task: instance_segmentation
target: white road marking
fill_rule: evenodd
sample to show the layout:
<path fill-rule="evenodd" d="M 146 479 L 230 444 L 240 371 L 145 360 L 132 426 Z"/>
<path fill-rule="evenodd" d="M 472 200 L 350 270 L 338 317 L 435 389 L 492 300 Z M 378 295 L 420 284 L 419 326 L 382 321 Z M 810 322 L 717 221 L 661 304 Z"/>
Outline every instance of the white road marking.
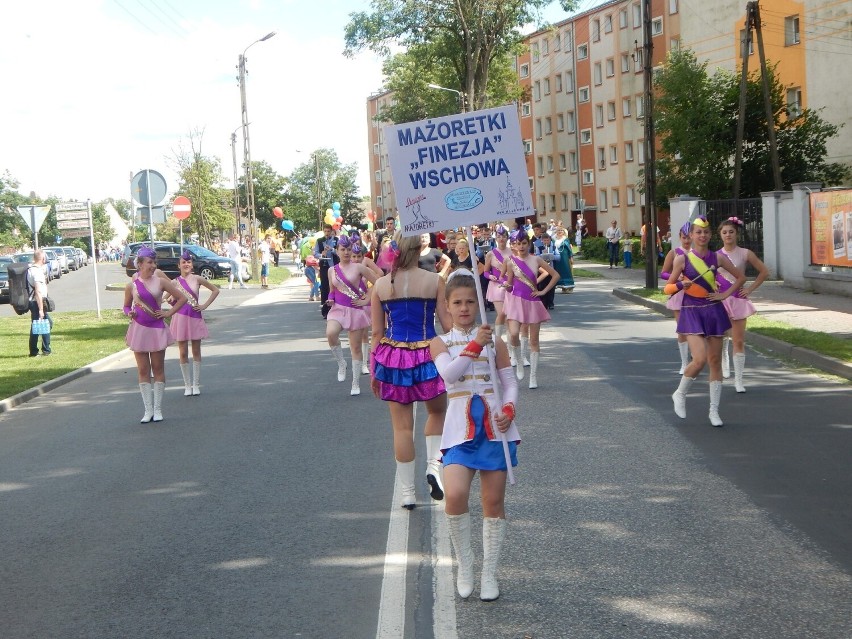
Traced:
<path fill-rule="evenodd" d="M 455 586 L 453 578 L 453 566 L 451 548 L 444 509 L 444 502 L 434 502 L 432 514 L 432 556 L 433 578 L 433 636 L 442 639 L 457 639 L 455 596 Z"/>
<path fill-rule="evenodd" d="M 395 485 L 391 509 L 378 620 L 376 639 L 399 639 L 404 637 L 406 585 L 406 573 L 408 560 L 409 512 L 401 507 L 401 486 L 398 477 L 395 477 Z"/>

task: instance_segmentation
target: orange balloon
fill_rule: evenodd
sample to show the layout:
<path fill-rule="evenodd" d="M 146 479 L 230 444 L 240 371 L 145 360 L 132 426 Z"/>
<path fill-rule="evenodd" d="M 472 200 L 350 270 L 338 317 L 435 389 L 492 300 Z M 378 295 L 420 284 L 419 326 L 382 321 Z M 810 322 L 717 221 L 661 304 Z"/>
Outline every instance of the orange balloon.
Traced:
<path fill-rule="evenodd" d="M 281 208 L 279 207 L 274 207 L 273 209 L 273 213 L 276 218 L 283 218 L 283 212 Z"/>

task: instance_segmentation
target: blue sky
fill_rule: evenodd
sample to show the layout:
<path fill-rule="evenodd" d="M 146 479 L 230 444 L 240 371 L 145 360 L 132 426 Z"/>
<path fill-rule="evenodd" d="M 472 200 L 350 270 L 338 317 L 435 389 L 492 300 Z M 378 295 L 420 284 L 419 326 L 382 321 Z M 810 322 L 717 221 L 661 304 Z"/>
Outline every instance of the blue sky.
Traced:
<path fill-rule="evenodd" d="M 251 124 L 252 160 L 264 160 L 284 176 L 308 159 L 312 149 L 334 147 L 343 163 L 359 163 L 358 185 L 364 194 L 369 192 L 366 97 L 381 86 L 381 62 L 368 51 L 351 60 L 342 57 L 343 29 L 351 12 L 370 9 L 365 0 L 41 0 L 3 3 L 4 38 L 0 39 L 0 75 L 5 81 L 5 97 L 0 103 L 0 173 L 7 170 L 21 183 L 20 192 L 74 199 L 128 198 L 130 174 L 148 167 L 164 174 L 171 190 L 177 186 L 172 158 L 181 147 L 189 148 L 189 131 L 203 128 L 201 152 L 220 158 L 225 176 L 232 176 L 230 136 L 240 125 L 240 99 L 236 77 L 238 56 L 249 44 L 271 31 L 278 32 L 272 39 L 254 45 L 247 54 L 247 110 Z M 556 21 L 564 15 L 553 6 L 547 17 Z M 242 147 L 238 133 L 238 163 Z"/>

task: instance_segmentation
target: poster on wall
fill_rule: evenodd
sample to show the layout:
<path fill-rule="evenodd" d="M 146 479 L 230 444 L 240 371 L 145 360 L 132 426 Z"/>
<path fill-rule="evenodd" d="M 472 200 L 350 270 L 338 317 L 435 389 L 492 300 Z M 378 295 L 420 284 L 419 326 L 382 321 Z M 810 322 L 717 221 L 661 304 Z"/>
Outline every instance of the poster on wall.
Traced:
<path fill-rule="evenodd" d="M 496 108 L 384 127 L 391 172 L 398 204 L 402 236 L 409 236 L 489 222 L 504 220 L 507 225 L 517 217 L 533 215 L 533 206 L 516 106 L 504 106 Z"/>
<path fill-rule="evenodd" d="M 852 267 L 852 189 L 810 193 L 811 243 L 811 261 L 812 265 Z"/>

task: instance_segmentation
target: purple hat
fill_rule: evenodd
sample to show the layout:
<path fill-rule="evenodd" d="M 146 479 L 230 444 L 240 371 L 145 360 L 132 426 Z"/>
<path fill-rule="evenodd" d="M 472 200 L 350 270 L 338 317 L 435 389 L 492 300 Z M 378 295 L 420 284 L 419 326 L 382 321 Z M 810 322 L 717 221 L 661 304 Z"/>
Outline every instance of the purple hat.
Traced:
<path fill-rule="evenodd" d="M 498 224 L 496 228 L 495 229 L 495 233 L 498 235 L 509 235 L 509 232 L 507 228 L 501 224 Z"/>
<path fill-rule="evenodd" d="M 528 238 L 527 233 L 519 229 L 514 231 L 510 235 L 510 241 L 517 242 L 523 239 Z"/>
<path fill-rule="evenodd" d="M 186 261 L 191 261 L 194 259 L 194 255 L 189 251 L 186 248 L 181 254 L 180 258 Z"/>
<path fill-rule="evenodd" d="M 685 237 L 689 236 L 690 232 L 690 222 L 686 222 L 680 229 L 679 231 L 680 235 L 684 236 Z"/>
<path fill-rule="evenodd" d="M 151 248 L 146 245 L 139 248 L 137 252 L 137 258 L 145 258 L 156 259 L 156 255 L 155 251 Z"/>
<path fill-rule="evenodd" d="M 363 249 L 359 241 L 353 239 L 353 241 L 351 245 L 351 249 L 354 254 L 360 254 L 363 250 Z"/>
<path fill-rule="evenodd" d="M 342 248 L 351 248 L 352 242 L 348 236 L 344 235 L 338 239 L 338 246 Z"/>

